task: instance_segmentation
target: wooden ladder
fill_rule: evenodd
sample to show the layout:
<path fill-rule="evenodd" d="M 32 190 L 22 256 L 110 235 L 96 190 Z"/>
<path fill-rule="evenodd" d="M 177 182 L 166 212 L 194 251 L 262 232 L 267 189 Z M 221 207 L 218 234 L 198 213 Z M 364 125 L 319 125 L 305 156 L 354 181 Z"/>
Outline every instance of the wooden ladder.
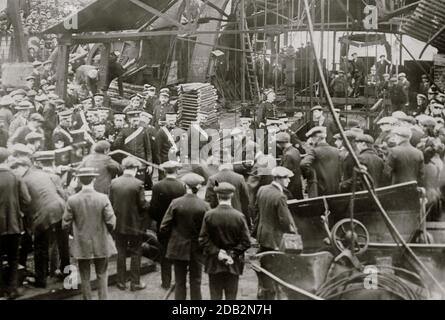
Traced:
<path fill-rule="evenodd" d="M 251 99 L 261 101 L 261 95 L 259 83 L 257 75 L 256 67 L 255 62 L 253 56 L 253 48 L 251 40 L 249 33 L 243 33 L 240 33 L 241 45 L 241 49 L 246 51 L 245 58 L 246 56 L 245 66 L 246 64 L 246 79 L 248 83 Z M 247 19 L 241 19 L 241 16 L 239 16 L 240 26 L 240 30 L 244 30 L 248 31 Z"/>

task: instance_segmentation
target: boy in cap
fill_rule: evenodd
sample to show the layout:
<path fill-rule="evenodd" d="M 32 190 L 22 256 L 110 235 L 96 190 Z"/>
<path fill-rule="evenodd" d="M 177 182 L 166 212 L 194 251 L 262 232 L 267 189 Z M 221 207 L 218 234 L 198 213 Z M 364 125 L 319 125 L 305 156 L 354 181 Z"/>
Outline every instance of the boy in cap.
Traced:
<path fill-rule="evenodd" d="M 131 291 L 142 290 L 147 286 L 140 281 L 141 249 L 142 241 L 144 216 L 148 207 L 148 204 L 145 199 L 144 188 L 143 182 L 136 178 L 137 173 L 142 164 L 136 159 L 132 157 L 127 157 L 122 161 L 123 175 L 115 179 L 111 182 L 110 193 L 110 198 L 116 217 L 116 224 L 115 237 L 118 254 L 117 263 L 117 270 L 118 276 L 117 287 L 122 290 L 127 289 L 126 280 L 126 262 L 127 252 L 131 254 L 130 276 L 131 278 Z"/>
<path fill-rule="evenodd" d="M 201 300 L 201 281 L 202 271 L 201 262 L 202 258 L 199 246 L 199 235 L 203 219 L 206 212 L 210 210 L 209 204 L 198 197 L 197 194 L 204 181 L 203 177 L 194 173 L 187 173 L 180 179 L 186 186 L 187 194 L 172 201 L 161 223 L 160 232 L 166 235 L 169 240 L 167 248 L 166 257 L 173 262 L 175 275 L 175 300 L 185 300 L 187 296 L 186 289 L 186 281 L 188 270 L 190 278 L 190 296 L 191 300 Z"/>
<path fill-rule="evenodd" d="M 161 245 L 161 266 L 162 288 L 166 289 L 170 288 L 171 282 L 171 264 L 170 260 L 166 258 L 166 254 L 168 238 L 159 232 L 162 221 L 169 206 L 173 200 L 182 196 L 186 193 L 186 189 L 184 183 L 177 178 L 177 169 L 181 166 L 178 162 L 172 161 L 167 161 L 161 165 L 161 169 L 165 171 L 165 178 L 153 185 L 152 197 L 149 212 L 150 217 L 157 222 L 157 227 L 158 239 Z"/>
<path fill-rule="evenodd" d="M 210 296 L 211 300 L 222 300 L 224 294 L 226 300 L 235 300 L 237 296 L 239 277 L 243 272 L 244 264 L 244 253 L 250 246 L 250 239 L 249 230 L 244 215 L 232 207 L 232 198 L 235 191 L 235 187 L 229 183 L 223 182 L 214 187 L 217 194 L 219 205 L 205 214 L 200 233 L 199 240 L 200 245 L 203 249 L 205 265 L 205 271 L 209 276 L 209 280 Z"/>
<path fill-rule="evenodd" d="M 97 277 L 99 300 L 106 300 L 108 297 L 108 258 L 117 253 L 110 232 L 114 231 L 116 224 L 116 218 L 113 208 L 107 195 L 101 194 L 94 190 L 94 182 L 98 174 L 94 168 L 82 168 L 77 171 L 77 176 L 82 186 L 82 190 L 68 199 L 63 217 L 63 225 L 64 229 L 68 229 L 73 228 L 73 239 L 72 250 L 73 256 L 78 262 L 80 275 L 82 283 L 82 295 L 84 300 L 92 300 L 92 292 L 90 284 L 90 264 L 94 262 Z"/>
<path fill-rule="evenodd" d="M 374 183 L 375 188 L 381 187 L 385 180 L 384 177 L 384 169 L 385 165 L 383 160 L 377 153 L 373 147 L 374 143 L 374 139 L 369 135 L 366 134 L 356 135 L 355 142 L 358 153 L 359 162 L 364 166 L 371 177 Z"/>

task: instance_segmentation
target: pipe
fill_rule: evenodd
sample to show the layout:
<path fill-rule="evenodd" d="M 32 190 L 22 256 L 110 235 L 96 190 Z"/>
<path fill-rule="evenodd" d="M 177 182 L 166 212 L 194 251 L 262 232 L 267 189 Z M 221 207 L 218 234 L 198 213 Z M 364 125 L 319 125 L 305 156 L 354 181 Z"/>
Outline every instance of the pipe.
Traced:
<path fill-rule="evenodd" d="M 376 194 L 367 176 L 363 174 L 363 179 L 370 195 L 381 213 L 390 232 L 395 241 L 401 244 L 412 257 L 421 269 L 425 272 L 441 291 L 443 296 L 445 296 L 445 290 L 440 283 L 416 255 L 412 249 L 408 246 L 387 214 Z M 352 147 L 350 142 L 347 138 L 339 118 L 335 112 L 333 103 L 331 98 L 326 80 L 324 76 L 322 67 L 320 62 L 317 58 L 316 50 L 314 50 L 315 60 L 326 95 L 327 101 L 328 99 L 329 108 L 337 127 L 348 151 L 352 157 L 355 164 L 359 169 L 360 165 L 360 162 Z M 314 31 L 312 19 L 310 14 L 308 0 L 304 0 L 307 15 L 309 31 L 311 37 L 311 41 L 314 42 Z"/>

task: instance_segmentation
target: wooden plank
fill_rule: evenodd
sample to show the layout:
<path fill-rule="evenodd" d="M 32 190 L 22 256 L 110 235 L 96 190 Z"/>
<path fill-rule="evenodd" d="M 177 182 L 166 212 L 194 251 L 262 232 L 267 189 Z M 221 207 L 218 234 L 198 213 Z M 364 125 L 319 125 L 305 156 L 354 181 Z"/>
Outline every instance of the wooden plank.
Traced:
<path fill-rule="evenodd" d="M 104 43 L 101 49 L 100 57 L 99 76 L 99 88 L 102 88 L 101 89 L 106 87 L 106 83 L 109 76 L 109 63 L 111 48 L 111 44 L 109 43 Z"/>
<path fill-rule="evenodd" d="M 62 99 L 66 99 L 67 89 L 68 68 L 69 60 L 69 55 L 70 51 L 68 45 L 59 45 L 58 48 L 57 64 L 56 75 L 56 94 Z"/>
<path fill-rule="evenodd" d="M 17 55 L 17 62 L 28 62 L 28 53 L 27 42 L 25 38 L 24 30 L 21 17 L 20 16 L 20 12 L 19 1 L 15 0 L 8 0 L 7 5 L 7 13 L 10 21 L 13 27 L 14 33 L 14 41 L 16 49 L 15 51 Z"/>
<path fill-rule="evenodd" d="M 132 3 L 140 7 L 150 13 L 160 18 L 161 18 L 165 19 L 170 22 L 175 26 L 182 30 L 183 26 L 180 22 L 173 19 L 168 15 L 144 3 L 139 0 L 130 0 Z"/>

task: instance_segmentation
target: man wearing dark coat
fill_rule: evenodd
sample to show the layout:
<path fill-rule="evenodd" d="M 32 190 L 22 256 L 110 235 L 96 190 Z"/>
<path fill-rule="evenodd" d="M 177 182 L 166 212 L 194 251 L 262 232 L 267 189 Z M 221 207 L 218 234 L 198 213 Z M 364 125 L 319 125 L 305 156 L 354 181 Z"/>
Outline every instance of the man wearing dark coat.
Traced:
<path fill-rule="evenodd" d="M 99 175 L 97 177 L 94 184 L 95 190 L 101 193 L 108 195 L 110 191 L 111 181 L 121 173 L 121 166 L 114 160 L 108 155 L 111 146 L 108 142 L 103 140 L 96 143 L 93 147 L 93 153 L 85 157 L 79 167 L 91 167 L 97 169 Z"/>
<path fill-rule="evenodd" d="M 249 227 L 251 226 L 251 222 L 249 216 L 249 194 L 248 190 L 247 185 L 243 176 L 233 171 L 233 164 L 224 164 L 219 167 L 219 172 L 212 176 L 208 180 L 207 187 L 205 196 L 205 200 L 210 204 L 211 208 L 214 208 L 218 206 L 218 200 L 217 195 L 215 191 L 215 187 L 220 183 L 225 182 L 229 183 L 234 186 L 235 186 L 236 190 L 231 198 L 232 202 L 232 207 L 236 210 L 242 212 L 245 216 Z"/>
<path fill-rule="evenodd" d="M 291 171 L 283 167 L 275 167 L 271 173 L 274 179 L 271 184 L 261 187 L 257 194 L 257 200 L 255 204 L 255 209 L 257 213 L 257 222 L 254 230 L 254 234 L 260 246 L 260 252 L 279 250 L 280 244 L 284 233 L 297 233 L 297 228 L 287 205 L 287 198 L 285 194 L 285 190 L 289 184 L 290 180 L 294 175 Z M 274 299 L 276 294 L 273 283 L 267 278 L 261 277 L 259 283 L 259 289 L 260 297 L 266 299 Z"/>
<path fill-rule="evenodd" d="M 361 164 L 365 166 L 366 170 L 372 178 L 375 188 L 381 187 L 384 180 L 384 170 L 385 164 L 382 158 L 379 157 L 377 153 L 373 148 L 374 140 L 371 136 L 363 134 L 364 135 L 358 135 L 355 140 L 358 153 L 358 158 Z"/>
<path fill-rule="evenodd" d="M 419 150 L 413 147 L 409 142 L 412 134 L 410 129 L 405 127 L 395 127 L 392 132 L 393 133 L 396 146 L 390 149 L 386 162 L 388 171 L 387 172 L 392 178 L 392 184 L 398 184 L 411 181 L 417 181 L 420 186 L 423 186 L 424 172 L 424 160 L 423 153 Z"/>
<path fill-rule="evenodd" d="M 135 177 L 141 164 L 138 160 L 128 157 L 122 161 L 124 172 L 122 176 L 113 180 L 111 184 L 110 193 L 110 198 L 116 217 L 116 224 L 115 237 L 118 254 L 117 263 L 117 272 L 118 276 L 117 287 L 122 290 L 126 290 L 126 262 L 127 252 L 131 254 L 130 276 L 131 278 L 131 291 L 141 290 L 145 288 L 145 284 L 140 282 L 141 251 L 143 230 L 143 220 L 148 204 L 145 199 L 144 186 L 142 182 Z"/>
<path fill-rule="evenodd" d="M 276 138 L 277 145 L 282 149 L 281 166 L 282 166 L 288 169 L 293 173 L 293 177 L 290 178 L 290 182 L 288 187 L 288 191 L 292 194 L 292 199 L 303 199 L 303 194 L 301 182 L 301 172 L 300 167 L 301 157 L 300 153 L 290 142 L 290 135 L 287 133 L 279 133 Z"/>
<path fill-rule="evenodd" d="M 310 129 L 312 128 L 321 126 L 326 128 L 326 136 L 327 134 L 326 140 L 328 144 L 333 145 L 334 141 L 333 137 L 338 131 L 338 130 L 334 121 L 334 120 L 329 117 L 328 117 L 323 113 L 323 109 L 322 107 L 318 105 L 319 106 L 315 106 L 311 109 L 312 117 L 312 121 L 310 125 Z"/>
<path fill-rule="evenodd" d="M 198 240 L 203 218 L 205 213 L 210 210 L 210 206 L 204 201 L 198 198 L 197 194 L 204 180 L 204 178 L 194 173 L 189 173 L 184 175 L 181 179 L 187 186 L 187 194 L 172 201 L 161 223 L 160 232 L 166 234 L 170 235 L 168 244 L 166 257 L 173 261 L 175 273 L 175 300 L 186 300 L 186 284 L 187 270 L 189 270 L 190 284 L 190 296 L 191 300 L 202 300 L 201 292 L 202 260 L 202 256 Z"/>
<path fill-rule="evenodd" d="M 158 130 L 166 120 L 166 115 L 169 113 L 175 113 L 174 106 L 169 103 L 169 97 L 170 97 L 169 93 L 165 92 L 161 92 L 159 96 L 159 100 L 158 100 L 154 103 L 153 110 L 153 123 Z"/>
<path fill-rule="evenodd" d="M 50 238 L 55 235 L 60 257 L 60 271 L 63 272 L 70 263 L 68 238 L 68 234 L 62 229 L 62 218 L 65 206 L 65 201 L 66 195 L 62 188 L 52 176 L 42 170 L 33 167 L 28 159 L 24 158 L 18 158 L 11 164 L 11 168 L 18 176 L 22 177 L 28 189 L 31 196 L 31 202 L 28 208 L 32 217 L 31 220 L 31 229 L 34 235 L 34 253 L 36 286 L 45 288 L 48 274 L 49 254 Z"/>
<path fill-rule="evenodd" d="M 229 183 L 223 182 L 214 188 L 218 196 L 219 205 L 205 214 L 200 233 L 199 241 L 204 253 L 205 271 L 209 276 L 209 280 L 210 296 L 212 300 L 221 300 L 224 294 L 226 300 L 235 300 L 237 296 L 239 277 L 243 272 L 244 264 L 244 253 L 250 246 L 250 241 L 249 230 L 244 215 L 232 207 L 232 202 L 231 198 L 235 191 L 235 187 Z"/>
<path fill-rule="evenodd" d="M 5 293 L 8 298 L 12 299 L 19 296 L 18 289 L 18 274 L 19 254 L 20 236 L 24 229 L 24 219 L 22 216 L 22 212 L 28 213 L 27 207 L 32 201 L 25 183 L 20 179 L 7 167 L 6 162 L 9 156 L 9 152 L 4 148 L 0 148 L 0 256 L 5 256 L 8 263 L 8 268 L 4 267 L 0 268 L 0 299 Z M 29 218 L 27 213 L 25 219 Z"/>
<path fill-rule="evenodd" d="M 150 204 L 149 214 L 152 219 L 157 222 L 157 229 L 158 239 L 161 245 L 161 274 L 162 282 L 161 286 L 165 289 L 169 288 L 171 284 L 171 264 L 170 260 L 166 258 L 166 253 L 168 240 L 168 236 L 159 232 L 162 221 L 169 206 L 173 200 L 182 196 L 186 193 L 186 189 L 184 183 L 177 179 L 177 170 L 180 166 L 179 162 L 171 161 L 167 161 L 160 166 L 164 170 L 166 175 L 164 179 L 153 185 L 152 198 Z"/>
<path fill-rule="evenodd" d="M 341 178 L 341 158 L 340 151 L 336 148 L 329 145 L 326 141 L 326 129 L 323 127 L 315 127 L 308 132 L 307 136 L 310 140 L 314 148 L 310 149 L 305 157 L 301 162 L 301 167 L 303 174 L 308 180 L 308 188 L 311 189 L 310 184 L 313 184 L 313 188 L 311 192 L 309 192 L 309 197 L 314 197 L 333 194 L 337 194 L 339 190 L 339 186 Z"/>

